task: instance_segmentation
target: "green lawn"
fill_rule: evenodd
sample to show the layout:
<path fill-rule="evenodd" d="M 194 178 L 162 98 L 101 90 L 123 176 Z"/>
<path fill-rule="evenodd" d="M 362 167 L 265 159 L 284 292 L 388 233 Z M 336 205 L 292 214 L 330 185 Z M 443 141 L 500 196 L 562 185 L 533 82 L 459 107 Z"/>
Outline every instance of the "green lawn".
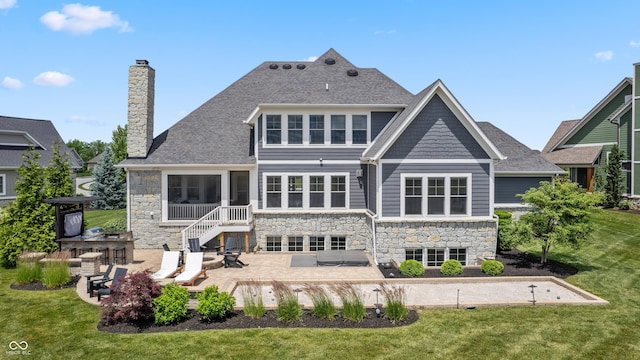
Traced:
<path fill-rule="evenodd" d="M 126 219 L 126 209 L 119 209 L 117 210 L 85 210 L 86 228 L 100 227 L 104 227 L 107 222 L 111 220 L 115 220 L 121 218 Z"/>
<path fill-rule="evenodd" d="M 15 270 L 0 269 L 0 354 L 0 358 L 17 358 L 5 354 L 11 341 L 27 341 L 33 358 L 42 359 L 121 359 L 353 359 L 357 358 L 418 359 L 456 358 L 501 359 L 640 359 L 640 215 L 603 212 L 592 217 L 596 230 L 594 240 L 580 249 L 552 248 L 550 258 L 567 262 L 581 268 L 580 273 L 566 280 L 611 302 L 609 306 L 569 306 L 490 308 L 471 310 L 428 310 L 420 312 L 420 320 L 409 326 L 392 329 L 357 330 L 335 329 L 263 329 L 208 331 L 131 335 L 106 334 L 96 331 L 99 309 L 80 300 L 72 289 L 43 292 L 15 291 L 8 288 Z"/>

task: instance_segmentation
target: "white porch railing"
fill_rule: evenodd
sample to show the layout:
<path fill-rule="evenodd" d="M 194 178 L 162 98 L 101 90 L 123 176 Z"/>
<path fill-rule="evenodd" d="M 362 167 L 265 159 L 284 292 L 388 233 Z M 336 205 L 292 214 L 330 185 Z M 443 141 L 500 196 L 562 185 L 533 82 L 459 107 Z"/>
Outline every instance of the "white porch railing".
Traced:
<path fill-rule="evenodd" d="M 169 204 L 168 209 L 168 220 L 193 220 L 201 218 L 219 206 L 219 203 L 207 203 L 205 204 Z"/>
<path fill-rule="evenodd" d="M 252 205 L 244 206 L 219 206 L 202 217 L 186 228 L 182 230 L 182 248 L 186 250 L 188 239 L 193 238 L 200 238 L 200 245 L 214 237 L 202 237 L 205 235 L 213 233 L 216 227 L 228 226 L 249 225 L 253 223 Z"/>

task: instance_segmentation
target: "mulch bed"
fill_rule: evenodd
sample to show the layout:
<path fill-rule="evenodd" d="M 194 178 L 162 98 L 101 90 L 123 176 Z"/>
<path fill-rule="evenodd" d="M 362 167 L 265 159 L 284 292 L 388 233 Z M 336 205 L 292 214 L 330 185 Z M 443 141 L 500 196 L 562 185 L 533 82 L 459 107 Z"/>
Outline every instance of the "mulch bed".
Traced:
<path fill-rule="evenodd" d="M 224 320 L 208 322 L 201 321 L 200 316 L 193 310 L 189 311 L 190 318 L 177 324 L 161 326 L 155 325 L 153 320 L 143 321 L 135 323 L 120 323 L 113 325 L 105 325 L 100 322 L 97 328 L 101 331 L 115 333 L 143 333 L 221 329 L 246 329 L 269 328 L 384 328 L 404 326 L 413 323 L 419 319 L 416 310 L 410 310 L 406 320 L 394 323 L 383 316 L 377 317 L 374 309 L 367 309 L 367 315 L 362 321 L 358 322 L 337 317 L 333 320 L 316 318 L 307 309 L 299 321 L 289 323 L 278 320 L 274 311 L 270 310 L 261 318 L 255 319 L 244 315 L 243 311 L 239 310 L 231 313 Z"/>
<path fill-rule="evenodd" d="M 496 277 L 513 276 L 554 276 L 563 279 L 579 272 L 575 267 L 562 263 L 550 260 L 545 264 L 540 264 L 540 258 L 517 250 L 501 251 L 496 256 L 496 260 L 502 262 L 505 267 L 504 272 Z M 480 268 L 465 268 L 463 274 L 453 277 L 492 277 L 482 272 Z M 386 278 L 407 278 L 403 275 L 395 267 L 387 268 L 379 266 L 380 270 Z M 443 275 L 439 268 L 426 268 L 423 278 L 451 278 L 452 276 Z"/>

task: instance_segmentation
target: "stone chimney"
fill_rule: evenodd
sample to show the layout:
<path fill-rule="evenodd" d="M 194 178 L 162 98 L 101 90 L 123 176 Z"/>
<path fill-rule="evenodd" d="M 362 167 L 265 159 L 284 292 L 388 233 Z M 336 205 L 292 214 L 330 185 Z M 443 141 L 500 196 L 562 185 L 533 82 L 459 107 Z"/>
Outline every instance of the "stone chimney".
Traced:
<path fill-rule="evenodd" d="M 136 64 L 129 67 L 128 94 L 128 117 L 127 144 L 128 158 L 146 158 L 153 140 L 154 108 L 154 98 L 155 70 L 149 64 L 147 60 L 136 60 Z"/>

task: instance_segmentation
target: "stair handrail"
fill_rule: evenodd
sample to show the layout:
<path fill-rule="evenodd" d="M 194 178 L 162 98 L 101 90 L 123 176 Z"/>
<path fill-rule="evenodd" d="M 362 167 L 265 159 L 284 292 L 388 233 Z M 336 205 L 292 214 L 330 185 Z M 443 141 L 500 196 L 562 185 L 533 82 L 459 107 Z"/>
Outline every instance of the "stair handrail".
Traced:
<path fill-rule="evenodd" d="M 214 209 L 181 231 L 182 235 L 182 248 L 187 249 L 188 238 L 198 238 L 215 227 L 224 224 L 249 224 L 253 221 L 252 204 L 239 206 L 218 206 Z"/>

